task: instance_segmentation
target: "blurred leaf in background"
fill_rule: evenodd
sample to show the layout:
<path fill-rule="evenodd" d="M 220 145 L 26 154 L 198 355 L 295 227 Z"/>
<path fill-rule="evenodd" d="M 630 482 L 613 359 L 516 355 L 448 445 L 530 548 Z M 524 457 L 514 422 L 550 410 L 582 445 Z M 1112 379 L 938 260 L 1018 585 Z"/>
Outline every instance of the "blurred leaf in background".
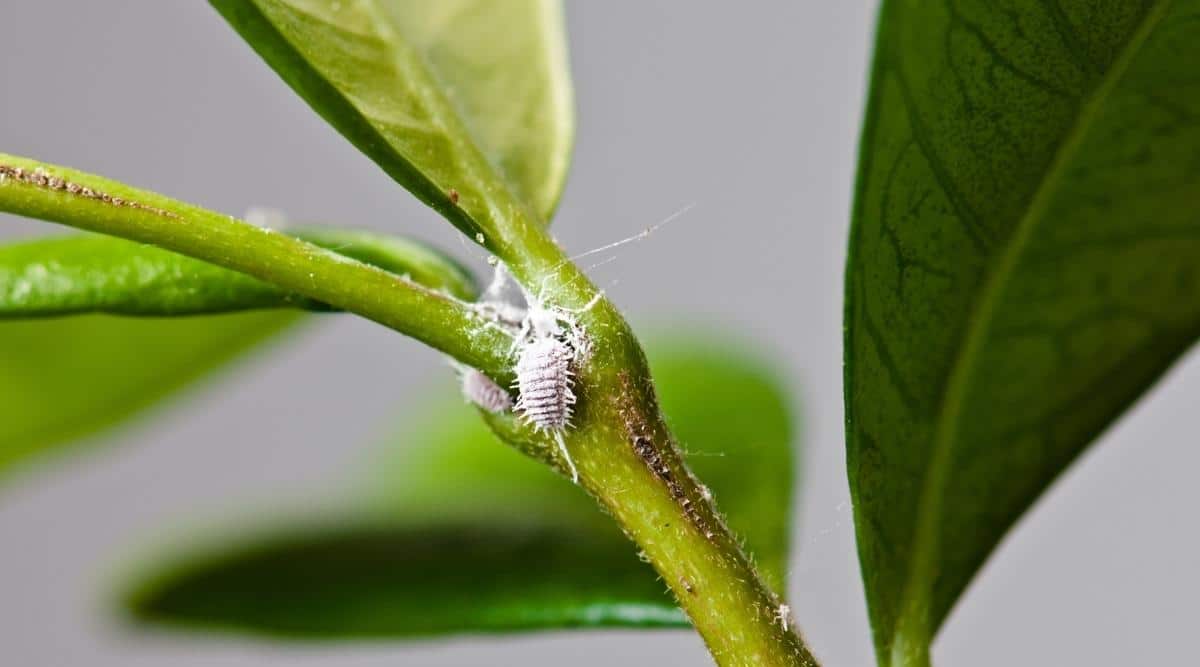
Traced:
<path fill-rule="evenodd" d="M 234 359 L 299 320 L 297 312 L 263 311 L 196 318 L 129 318 L 100 315 L 0 322 L 0 400 L 0 482 L 16 463 L 120 423 Z"/>
<path fill-rule="evenodd" d="M 324 305 L 307 300 L 245 275 L 154 247 L 102 235 L 75 234 L 0 245 L 0 359 L 0 479 L 12 464 L 123 421 L 279 333 L 301 319 L 295 308 L 326 310 Z M 472 278 L 464 269 L 438 252 L 407 239 L 339 229 L 310 227 L 289 232 L 316 244 L 462 298 L 472 298 L 476 291 Z M 144 317 L 110 317 L 110 313 Z"/>
<path fill-rule="evenodd" d="M 148 578 L 143 571 L 129 599 L 133 612 L 144 621 L 302 637 L 411 636 L 567 627 L 634 626 L 686 626 L 686 621 L 649 565 L 640 562 L 633 547 L 581 491 L 537 462 L 498 442 L 468 406 L 456 402 L 420 412 L 424 425 L 408 429 L 402 447 L 389 448 L 383 461 L 373 469 L 371 485 L 378 490 L 360 514 L 301 523 L 264 538 L 243 538 L 172 558 Z M 745 353 L 745 343 L 673 339 L 650 346 L 649 353 L 664 409 L 696 473 L 709 482 L 728 520 L 773 586 L 784 585 L 790 532 L 793 470 L 793 430 L 787 397 L 771 371 Z"/>

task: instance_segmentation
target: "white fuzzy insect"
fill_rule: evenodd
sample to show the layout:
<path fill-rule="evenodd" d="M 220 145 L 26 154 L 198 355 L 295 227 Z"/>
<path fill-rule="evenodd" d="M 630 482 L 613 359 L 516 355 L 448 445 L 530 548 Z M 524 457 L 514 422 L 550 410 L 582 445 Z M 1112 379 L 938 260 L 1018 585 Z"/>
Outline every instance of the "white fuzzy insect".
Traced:
<path fill-rule="evenodd" d="M 518 400 L 513 407 L 536 431 L 551 434 L 574 481 L 578 483 L 578 471 L 565 445 L 563 434 L 571 425 L 571 418 L 576 398 L 574 391 L 574 371 L 588 353 L 588 339 L 574 319 L 574 314 L 585 311 L 601 299 L 600 293 L 583 309 L 577 311 L 545 305 L 542 299 L 522 289 L 502 265 L 498 264 L 493 281 L 476 307 L 488 326 L 500 329 L 513 338 L 512 352 L 516 357 L 514 386 L 518 392 Z"/>
<path fill-rule="evenodd" d="M 571 367 L 576 353 L 567 343 L 554 337 L 537 337 L 522 349 L 516 365 L 517 385 L 519 396 L 516 407 L 526 421 L 532 424 L 536 430 L 554 433 L 568 429 L 576 398 L 573 391 L 573 372 Z"/>
<path fill-rule="evenodd" d="M 495 270 L 492 282 L 474 307 L 485 326 L 502 331 L 513 339 L 511 353 L 517 356 L 515 369 L 518 399 L 512 407 L 537 431 L 552 434 L 574 481 L 578 484 L 578 471 L 566 447 L 563 432 L 569 428 L 576 399 L 574 391 L 574 372 L 590 355 L 590 339 L 574 317 L 594 307 L 604 295 L 599 290 L 583 308 L 573 309 L 547 304 L 542 295 L 526 291 L 496 257 L 489 257 L 488 262 Z M 689 204 L 654 226 L 626 239 L 573 256 L 571 260 L 614 249 L 625 244 L 645 238 L 654 231 L 685 213 L 693 206 Z M 464 392 L 473 402 L 486 408 L 485 397 L 472 398 L 465 384 L 468 378 L 464 375 Z"/>
<path fill-rule="evenodd" d="M 791 610 L 789 606 L 785 604 L 780 604 L 775 613 L 775 618 L 779 623 L 783 631 L 787 632 L 790 626 L 794 625 L 791 614 Z"/>
<path fill-rule="evenodd" d="M 571 473 L 572 481 L 578 484 L 578 471 L 566 447 L 563 432 L 569 427 L 576 398 L 573 390 L 574 382 L 573 366 L 579 354 L 578 350 L 566 341 L 554 335 L 546 335 L 535 330 L 533 337 L 522 344 L 516 366 L 518 398 L 515 408 L 527 422 L 533 425 L 535 430 L 552 434 L 565 462 Z"/>
<path fill-rule="evenodd" d="M 477 369 L 471 368 L 464 368 L 461 374 L 461 390 L 465 398 L 473 404 L 492 413 L 505 413 L 513 409 L 513 402 L 508 392 Z"/>

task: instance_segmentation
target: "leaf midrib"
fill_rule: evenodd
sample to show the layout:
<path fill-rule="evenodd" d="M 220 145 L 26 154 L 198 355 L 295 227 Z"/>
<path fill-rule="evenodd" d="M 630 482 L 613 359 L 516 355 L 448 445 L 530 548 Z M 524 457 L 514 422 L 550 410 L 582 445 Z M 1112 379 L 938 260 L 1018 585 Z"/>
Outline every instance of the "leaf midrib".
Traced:
<path fill-rule="evenodd" d="M 1140 23 L 1080 110 L 1057 150 L 1043 179 L 1031 198 L 1025 213 L 1018 222 L 1011 240 L 995 264 L 996 269 L 986 279 L 976 308 L 969 320 L 963 343 L 953 364 L 935 435 L 928 472 L 921 487 L 914 538 L 914 552 L 892 640 L 892 663 L 900 665 L 897 654 L 907 646 L 927 646 L 932 631 L 928 628 L 929 596 L 933 586 L 917 583 L 928 581 L 939 535 L 938 530 L 944 487 L 962 413 L 963 399 L 969 388 L 976 364 L 1001 294 L 1036 226 L 1040 222 L 1061 179 L 1064 168 L 1075 155 L 1095 118 L 1133 59 L 1160 22 L 1173 0 L 1160 0 L 1146 12 Z M 918 636 L 909 638 L 904 635 L 907 628 L 915 630 Z M 913 626 L 904 621 L 915 616 L 917 625 Z"/>

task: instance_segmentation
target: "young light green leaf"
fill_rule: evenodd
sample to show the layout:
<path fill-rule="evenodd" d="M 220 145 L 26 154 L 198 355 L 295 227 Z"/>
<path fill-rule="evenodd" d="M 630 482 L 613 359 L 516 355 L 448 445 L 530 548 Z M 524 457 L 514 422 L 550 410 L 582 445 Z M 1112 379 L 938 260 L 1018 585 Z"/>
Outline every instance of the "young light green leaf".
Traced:
<path fill-rule="evenodd" d="M 79 235 L 0 245 L 0 321 L 0 347 L 7 351 L 0 363 L 0 476 L 14 463 L 125 419 L 296 321 L 290 313 L 254 313 L 235 317 L 191 318 L 177 323 L 163 320 L 95 317 L 45 319 L 31 323 L 11 320 L 91 313 L 164 316 L 287 307 L 326 309 L 322 304 L 287 292 L 243 274 L 157 248 L 107 236 Z M 432 250 L 403 239 L 336 229 L 308 228 L 290 232 L 310 242 L 466 299 L 476 293 L 469 275 L 456 264 Z"/>
<path fill-rule="evenodd" d="M 227 312 L 254 309 L 291 307 L 327 311 L 324 305 L 243 274 L 169 251 L 112 237 L 91 235 L 78 235 L 14 243 L 0 247 L 0 319 L 92 313 L 165 316 Z M 428 287 L 447 290 L 462 299 L 472 299 L 476 293 L 469 274 L 457 264 L 434 251 L 410 241 L 361 232 L 314 228 L 290 233 L 338 253 L 408 277 Z"/>
<path fill-rule="evenodd" d="M 955 601 L 1003 534 L 1056 476 L 1160 375 L 1200 332 L 1200 161 L 1200 91 L 1194 65 L 1200 61 L 1200 1 L 1016 2 L 1005 8 L 977 2 L 921 3 L 884 1 L 870 97 L 865 124 L 846 288 L 846 391 L 848 464 L 863 572 L 880 664 L 927 664 L 929 642 Z"/>
<path fill-rule="evenodd" d="M 197 625 L 303 637 L 408 636 L 602 626 L 681 626 L 687 623 L 647 564 L 638 561 L 634 548 L 580 490 L 544 466 L 501 444 L 458 400 L 450 407 L 429 412 L 431 421 L 408 438 L 410 448 L 390 451 L 375 473 L 381 492 L 364 516 L 322 526 L 292 529 L 279 537 L 212 551 L 207 557 L 187 559 L 140 584 L 130 600 L 133 611 L 144 620 L 181 625 Z M 738 346 L 676 341 L 652 347 L 650 356 L 666 414 L 687 451 L 692 469 L 711 483 L 732 528 L 742 536 L 771 585 L 783 585 L 786 568 L 793 464 L 789 412 L 780 388 L 763 366 L 729 350 Z"/>
<path fill-rule="evenodd" d="M 168 251 L 111 237 L 83 235 L 21 242 L 0 247 L 0 317 L 8 319 L 98 313 L 171 316 L 281 307 L 315 307 L 319 305 L 248 276 Z"/>
<path fill-rule="evenodd" d="M 212 4 L 281 77 L 322 116 L 395 179 L 469 235 L 484 234 L 490 248 L 497 240 L 496 216 L 525 215 L 524 208 L 543 222 L 550 219 L 565 181 L 573 135 L 573 108 L 561 10 L 558 0 L 338 0 L 211 0 Z"/>
<path fill-rule="evenodd" d="M 0 419 L 0 479 L 11 472 L 13 465 L 120 423 L 230 361 L 293 324 L 299 316 L 295 313 L 268 311 L 206 317 L 173 319 L 91 316 L 0 322 Z"/>

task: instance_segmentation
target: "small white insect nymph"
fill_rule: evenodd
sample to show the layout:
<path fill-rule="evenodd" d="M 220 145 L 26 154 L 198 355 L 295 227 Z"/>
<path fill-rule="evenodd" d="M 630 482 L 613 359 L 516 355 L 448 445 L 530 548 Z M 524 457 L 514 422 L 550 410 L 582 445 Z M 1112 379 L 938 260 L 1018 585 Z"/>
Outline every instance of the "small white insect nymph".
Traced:
<path fill-rule="evenodd" d="M 513 402 L 508 392 L 477 369 L 471 368 L 465 368 L 461 375 L 461 389 L 464 396 L 471 403 L 489 412 L 498 414 L 510 411 L 513 407 Z"/>
<path fill-rule="evenodd" d="M 790 608 L 787 604 L 780 604 L 775 614 L 776 619 L 779 623 L 782 629 L 786 632 L 793 623 Z"/>
<path fill-rule="evenodd" d="M 515 407 L 527 422 L 532 424 L 536 430 L 552 433 L 571 473 L 573 482 L 578 483 L 578 471 L 566 448 L 562 433 L 569 425 L 576 399 L 573 389 L 573 372 L 571 366 L 577 352 L 565 342 L 553 337 L 535 337 L 522 348 L 516 367 L 519 397 Z"/>
<path fill-rule="evenodd" d="M 590 340 L 574 317 L 591 309 L 603 296 L 599 291 L 582 309 L 569 309 L 546 304 L 542 298 L 523 289 L 501 263 L 496 265 L 494 279 L 475 308 L 485 326 L 497 329 L 512 337 L 511 353 L 516 357 L 514 368 L 518 398 L 513 408 L 537 431 L 552 434 L 573 481 L 578 482 L 578 471 L 566 447 L 563 433 L 569 428 L 576 397 L 574 391 L 574 373 L 587 359 L 590 353 Z"/>
<path fill-rule="evenodd" d="M 564 429 L 569 426 L 575 400 L 571 363 L 575 354 L 573 349 L 564 342 L 552 337 L 535 338 L 522 349 L 516 368 L 519 397 L 516 407 L 537 430 L 551 432 Z"/>

